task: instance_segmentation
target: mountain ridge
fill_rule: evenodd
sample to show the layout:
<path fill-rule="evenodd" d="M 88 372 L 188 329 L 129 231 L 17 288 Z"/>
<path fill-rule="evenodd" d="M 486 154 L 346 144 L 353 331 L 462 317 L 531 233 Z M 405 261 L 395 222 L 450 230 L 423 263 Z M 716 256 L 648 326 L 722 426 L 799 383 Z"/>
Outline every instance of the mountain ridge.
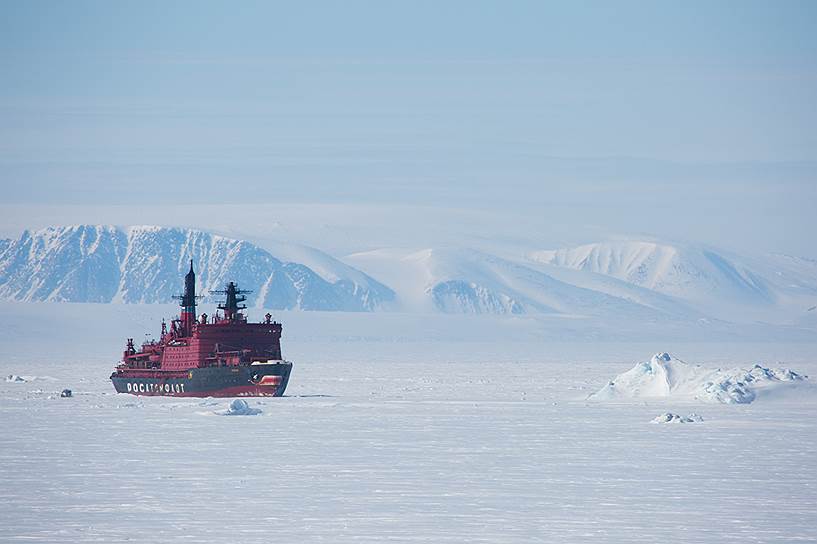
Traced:
<path fill-rule="evenodd" d="M 358 270 L 353 279 L 339 277 L 328 280 L 305 265 L 278 259 L 266 250 L 248 242 L 225 237 L 199 230 L 175 227 L 135 226 L 124 228 L 105 225 L 73 225 L 23 232 L 19 238 L 0 245 L 0 298 L 23 301 L 102 302 L 143 303 L 168 302 L 180 288 L 180 278 L 186 271 L 190 258 L 195 262 L 199 292 L 207 294 L 209 290 L 222 288 L 225 281 L 234 281 L 253 291 L 248 298 L 249 304 L 266 308 L 339 311 L 372 311 L 391 300 L 395 294 L 388 288 Z M 336 267 L 342 271 L 346 265 Z"/>
<path fill-rule="evenodd" d="M 703 245 L 638 239 L 601 242 L 553 250 L 487 252 L 477 249 L 453 246 L 417 248 L 381 247 L 347 255 L 341 260 L 313 247 L 278 241 L 251 242 L 194 229 L 150 226 L 71 225 L 23 232 L 17 239 L 0 239 L 0 299 L 23 301 L 47 301 L 153 303 L 169 302 L 179 289 L 190 258 L 195 261 L 199 292 L 205 294 L 231 280 L 252 291 L 249 306 L 283 309 L 339 311 L 392 311 L 414 313 L 525 315 L 535 314 L 643 322 L 686 321 L 704 327 L 715 320 L 736 323 L 772 323 L 813 328 L 816 312 L 807 310 L 817 304 L 817 261 L 781 254 L 747 257 Z"/>
<path fill-rule="evenodd" d="M 783 320 L 793 317 L 817 300 L 817 262 L 787 255 L 772 254 L 761 257 L 746 257 L 700 244 L 635 239 L 600 242 L 553 250 L 540 250 L 527 253 L 527 259 L 538 264 L 610 278 L 640 288 L 647 289 L 686 303 L 710 315 L 731 319 L 770 319 Z"/>

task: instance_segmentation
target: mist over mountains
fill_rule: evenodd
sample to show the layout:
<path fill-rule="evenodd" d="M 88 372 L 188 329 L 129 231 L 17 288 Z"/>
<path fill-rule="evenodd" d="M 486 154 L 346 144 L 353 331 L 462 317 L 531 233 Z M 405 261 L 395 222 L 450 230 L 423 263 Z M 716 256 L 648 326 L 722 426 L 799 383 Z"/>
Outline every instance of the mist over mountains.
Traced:
<path fill-rule="evenodd" d="M 215 300 L 207 294 L 232 280 L 250 291 L 247 304 L 260 308 L 358 312 L 385 311 L 461 314 L 556 315 L 650 322 L 720 320 L 739 322 L 763 322 L 811 326 L 817 298 L 817 261 L 782 255 L 746 257 L 705 246 L 639 240 L 604 242 L 560 249 L 533 249 L 514 258 L 468 248 L 429 248 L 421 250 L 387 248 L 350 254 L 340 259 L 312 247 L 284 244 L 259 245 L 194 229 L 142 226 L 76 225 L 22 232 L 18 239 L 0 239 L 0 299 L 29 302 L 168 303 L 181 290 L 181 278 L 193 259 L 199 291 L 207 302 Z"/>

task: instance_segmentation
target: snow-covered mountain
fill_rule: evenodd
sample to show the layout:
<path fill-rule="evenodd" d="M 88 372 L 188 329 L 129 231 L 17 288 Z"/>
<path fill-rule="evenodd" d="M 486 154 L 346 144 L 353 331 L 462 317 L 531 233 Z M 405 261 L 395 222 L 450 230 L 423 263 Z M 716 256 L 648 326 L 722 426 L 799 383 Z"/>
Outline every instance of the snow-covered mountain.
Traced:
<path fill-rule="evenodd" d="M 631 296 L 622 296 L 576 285 L 531 266 L 471 249 L 435 248 L 418 251 L 380 250 L 349 255 L 346 259 L 358 267 L 382 277 L 398 294 L 398 301 L 404 308 L 449 313 L 534 314 L 557 314 L 651 319 L 683 317 L 699 317 L 682 304 L 654 303 L 660 296 L 645 296 L 638 300 Z"/>
<path fill-rule="evenodd" d="M 191 229 L 142 226 L 125 228 L 85 225 L 26 231 L 17 240 L 0 240 L 0 297 L 6 300 L 149 303 L 169 302 L 179 290 L 190 259 L 195 261 L 199 291 L 205 294 L 231 280 L 252 291 L 248 302 L 258 308 L 353 311 L 391 310 L 426 313 L 471 314 L 537 314 L 588 317 L 636 322 L 686 321 L 705 326 L 709 319 L 737 322 L 766 322 L 814 329 L 817 301 L 817 262 L 783 255 L 745 257 L 703 246 L 652 241 L 619 241 L 590 244 L 573 248 L 498 255 L 479 250 L 453 247 L 433 248 L 385 248 L 351 254 L 340 260 L 314 248 L 265 240 L 261 245 Z"/>
<path fill-rule="evenodd" d="M 762 257 L 746 257 L 700 245 L 631 240 L 595 243 L 566 249 L 534 251 L 528 254 L 529 260 L 540 264 L 607 277 L 682 301 L 708 314 L 728 318 L 768 319 L 775 317 L 795 316 L 817 301 L 817 262 L 781 255 L 770 255 Z"/>
<path fill-rule="evenodd" d="M 205 294 L 212 289 L 220 289 L 228 281 L 235 281 L 243 288 L 252 289 L 247 301 L 252 305 L 276 309 L 371 311 L 392 300 L 395 295 L 388 287 L 316 250 L 306 248 L 301 252 L 320 264 L 320 269 L 316 270 L 302 263 L 277 258 L 266 250 L 250 243 L 191 229 L 137 226 L 124 229 L 111 226 L 78 225 L 23 232 L 19 239 L 0 241 L 0 298 L 25 301 L 113 302 L 140 303 L 168 302 L 181 290 L 181 279 L 192 259 L 196 266 L 198 291 Z"/>
<path fill-rule="evenodd" d="M 719 253 L 703 248 L 681 246 L 642 241 L 623 241 L 590 244 L 568 249 L 534 252 L 530 254 L 532 260 L 574 269 L 589 271 L 614 277 L 645 288 L 673 296 L 686 297 L 693 295 L 717 293 L 721 296 L 739 297 L 768 302 L 773 298 L 766 281 L 747 267 Z"/>
<path fill-rule="evenodd" d="M 343 257 L 346 262 L 379 278 L 395 290 L 399 307 L 409 310 L 451 313 L 556 314 L 647 321 L 686 320 L 704 327 L 713 320 L 737 322 L 761 322 L 810 327 L 812 316 L 805 310 L 817 304 L 817 262 L 781 255 L 746 257 L 704 246 L 643 241 L 596 243 L 569 249 L 535 251 L 515 257 L 510 251 L 502 257 L 482 251 L 459 248 L 433 248 L 422 250 L 388 248 L 356 253 Z"/>

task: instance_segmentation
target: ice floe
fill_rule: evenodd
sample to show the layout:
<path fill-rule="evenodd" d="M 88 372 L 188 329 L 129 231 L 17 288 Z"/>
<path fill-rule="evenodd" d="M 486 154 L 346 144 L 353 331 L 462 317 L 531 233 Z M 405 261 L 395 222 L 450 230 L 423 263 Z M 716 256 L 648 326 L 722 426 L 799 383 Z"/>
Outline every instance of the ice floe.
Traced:
<path fill-rule="evenodd" d="M 236 415 L 256 415 L 262 412 L 260 409 L 250 407 L 246 400 L 240 399 L 234 399 L 231 403 L 226 411 L 219 412 L 219 415 L 233 416 Z"/>
<path fill-rule="evenodd" d="M 682 416 L 679 414 L 675 414 L 667 412 L 658 416 L 652 420 L 652 423 L 660 424 L 673 423 L 686 423 L 703 422 L 704 420 L 702 416 L 692 413 L 687 416 Z"/>
<path fill-rule="evenodd" d="M 31 382 L 36 380 L 55 381 L 55 378 L 48 376 L 38 376 L 22 375 L 10 374 L 5 377 L 5 383 L 22 383 Z"/>
<path fill-rule="evenodd" d="M 689 364 L 673 357 L 667 353 L 658 353 L 648 361 L 636 364 L 633 368 L 617 376 L 601 389 L 588 397 L 589 400 L 606 401 L 652 398 L 667 398 L 729 404 L 748 404 L 755 400 L 760 392 L 767 392 L 802 382 L 806 377 L 786 368 L 767 368 L 757 364 L 749 369 L 739 368 L 721 369 Z"/>

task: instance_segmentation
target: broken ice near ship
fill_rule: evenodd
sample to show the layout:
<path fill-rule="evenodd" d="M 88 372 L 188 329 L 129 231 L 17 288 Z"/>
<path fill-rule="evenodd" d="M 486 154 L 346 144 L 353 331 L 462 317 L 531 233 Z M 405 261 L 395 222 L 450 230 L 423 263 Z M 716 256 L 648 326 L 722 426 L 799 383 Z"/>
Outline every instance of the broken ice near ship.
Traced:
<path fill-rule="evenodd" d="M 242 415 L 257 415 L 263 412 L 261 409 L 251 407 L 247 401 L 242 399 L 234 399 L 225 411 L 215 412 L 219 415 L 231 416 Z"/>

